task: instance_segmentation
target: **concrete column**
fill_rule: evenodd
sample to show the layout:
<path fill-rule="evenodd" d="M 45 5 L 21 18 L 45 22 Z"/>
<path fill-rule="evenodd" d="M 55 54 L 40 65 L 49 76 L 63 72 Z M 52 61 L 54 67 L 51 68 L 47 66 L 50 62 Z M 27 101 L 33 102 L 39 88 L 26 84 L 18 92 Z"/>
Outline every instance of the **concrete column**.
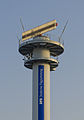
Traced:
<path fill-rule="evenodd" d="M 32 120 L 50 120 L 50 65 L 46 63 L 41 63 L 41 61 L 38 63 L 34 63 L 33 66 L 33 74 L 32 89 Z M 49 50 L 44 49 L 40 48 L 36 48 L 38 49 L 35 49 L 33 53 L 33 57 L 40 58 L 50 57 L 50 53 Z"/>

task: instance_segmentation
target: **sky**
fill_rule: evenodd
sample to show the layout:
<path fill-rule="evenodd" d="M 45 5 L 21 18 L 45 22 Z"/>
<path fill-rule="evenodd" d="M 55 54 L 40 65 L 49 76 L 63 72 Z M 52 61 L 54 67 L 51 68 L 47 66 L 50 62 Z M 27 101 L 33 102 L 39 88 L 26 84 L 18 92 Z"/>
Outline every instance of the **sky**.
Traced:
<path fill-rule="evenodd" d="M 20 21 L 20 17 L 21 17 L 24 25 L 25 30 L 27 30 L 39 25 L 40 25 L 51 20 L 56 19 L 58 23 L 58 25 L 57 29 L 50 33 L 54 33 L 57 36 L 55 40 L 56 41 L 58 40 L 58 36 L 60 35 L 65 24 L 68 18 L 70 20 L 69 21 L 66 29 L 62 37 L 64 41 L 64 52 L 63 54 L 59 56 L 59 66 L 56 70 L 55 72 L 51 72 L 50 75 L 51 81 L 50 79 L 51 86 L 50 84 L 51 90 L 50 89 L 51 101 L 51 111 L 50 115 L 51 120 L 84 120 L 84 27 L 84 0 L 22 0 L 0 0 L 0 120 L 32 120 L 32 70 L 29 70 L 24 67 L 23 57 L 18 51 L 18 43 L 17 34 L 21 39 L 21 35 L 23 31 L 21 27 Z"/>

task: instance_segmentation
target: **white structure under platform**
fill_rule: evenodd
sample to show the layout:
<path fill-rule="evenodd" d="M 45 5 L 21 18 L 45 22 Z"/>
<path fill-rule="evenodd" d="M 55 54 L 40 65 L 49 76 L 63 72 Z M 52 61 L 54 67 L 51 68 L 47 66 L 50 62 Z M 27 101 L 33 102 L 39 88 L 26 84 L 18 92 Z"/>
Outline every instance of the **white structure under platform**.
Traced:
<path fill-rule="evenodd" d="M 28 68 L 33 70 L 33 74 L 32 87 L 32 95 L 33 93 L 32 100 L 32 120 L 50 120 L 50 71 L 55 71 L 57 66 L 58 66 L 58 60 L 54 59 L 54 57 L 56 57 L 63 53 L 64 49 L 63 45 L 61 43 L 54 41 L 50 40 L 49 37 L 45 36 L 38 36 L 32 39 L 33 40 L 28 40 L 23 42 L 19 44 L 19 52 L 23 55 L 25 56 L 24 61 L 24 66 Z"/>

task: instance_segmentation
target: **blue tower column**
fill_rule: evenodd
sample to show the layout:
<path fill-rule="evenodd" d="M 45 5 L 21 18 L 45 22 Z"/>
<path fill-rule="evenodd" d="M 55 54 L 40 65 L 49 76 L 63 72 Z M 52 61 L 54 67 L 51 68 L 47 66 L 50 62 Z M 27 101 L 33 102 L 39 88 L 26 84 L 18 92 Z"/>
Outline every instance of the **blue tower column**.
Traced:
<path fill-rule="evenodd" d="M 33 66 L 33 74 L 32 89 L 32 95 L 33 93 L 32 102 L 32 120 L 50 120 L 50 66 L 49 64 L 41 63 L 35 63 Z"/>

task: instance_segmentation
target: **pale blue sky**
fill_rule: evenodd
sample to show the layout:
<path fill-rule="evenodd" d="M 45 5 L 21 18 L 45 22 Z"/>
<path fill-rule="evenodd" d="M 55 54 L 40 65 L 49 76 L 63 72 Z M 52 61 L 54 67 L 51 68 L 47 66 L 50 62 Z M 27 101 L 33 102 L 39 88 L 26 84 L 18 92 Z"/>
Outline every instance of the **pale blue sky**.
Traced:
<path fill-rule="evenodd" d="M 63 36 L 65 43 L 64 48 L 65 46 L 65 50 L 64 52 L 59 58 L 60 63 L 59 66 L 55 72 L 51 72 L 51 120 L 84 120 L 84 0 L 22 0 L 0 0 L 0 120 L 32 120 L 31 114 L 32 102 L 32 71 L 28 70 L 24 67 L 22 59 L 23 59 L 22 55 L 19 54 L 18 50 L 18 46 L 17 33 L 21 38 L 22 29 L 19 20 L 21 15 L 24 24 L 25 30 L 29 29 L 36 26 L 44 23 L 53 19 L 56 19 L 59 25 L 55 31 L 57 36 L 59 36 L 67 19 L 69 18 L 69 22 L 66 30 Z"/>

